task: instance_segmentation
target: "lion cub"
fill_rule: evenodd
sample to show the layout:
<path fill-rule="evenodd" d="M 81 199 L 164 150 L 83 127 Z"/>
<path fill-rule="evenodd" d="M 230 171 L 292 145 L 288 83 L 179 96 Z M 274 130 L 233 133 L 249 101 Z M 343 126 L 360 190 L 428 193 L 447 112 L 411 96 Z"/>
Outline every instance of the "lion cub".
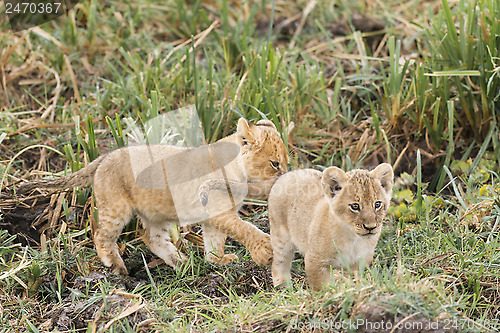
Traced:
<path fill-rule="evenodd" d="M 390 202 L 393 183 L 393 170 L 389 164 L 383 163 L 372 171 L 356 169 L 347 173 L 336 167 L 330 167 L 322 172 L 310 169 L 292 171 L 280 177 L 271 189 L 268 199 L 271 241 L 273 249 L 272 274 L 274 286 L 278 286 L 290 280 L 291 263 L 297 248 L 305 255 L 305 268 L 308 281 L 313 290 L 319 290 L 331 281 L 331 268 L 348 267 L 353 270 L 357 270 L 360 263 L 369 264 L 372 260 L 384 218 Z"/>
<path fill-rule="evenodd" d="M 244 197 L 261 197 L 260 182 L 268 189 L 277 177 L 287 171 L 288 156 L 286 148 L 274 124 L 267 120 L 261 120 L 254 125 L 241 118 L 238 122 L 236 133 L 220 140 L 215 144 L 192 149 L 166 145 L 132 146 L 116 150 L 97 159 L 78 172 L 57 179 L 39 180 L 27 183 L 18 190 L 22 193 L 35 188 L 48 188 L 63 189 L 79 186 L 90 186 L 92 182 L 98 210 L 98 227 L 94 235 L 94 242 L 101 261 L 116 273 L 128 274 L 116 242 L 124 226 L 136 215 L 140 217 L 145 231 L 143 239 L 149 248 L 169 265 L 175 267 L 186 260 L 185 255 L 178 252 L 170 237 L 170 225 L 174 223 L 184 225 L 198 223 L 202 224 L 206 259 L 224 264 L 238 258 L 233 254 L 224 254 L 226 234 L 244 245 L 258 264 L 269 265 L 272 258 L 272 250 L 269 236 L 250 223 L 240 219 L 237 213 Z M 221 177 L 220 172 L 225 172 L 225 178 L 232 182 L 249 182 L 253 186 L 236 201 L 230 193 L 230 202 L 221 194 L 215 194 L 210 207 L 214 214 L 208 216 L 206 207 L 200 203 L 197 192 L 201 183 L 212 177 Z M 141 172 L 136 176 L 133 168 L 139 168 Z"/>

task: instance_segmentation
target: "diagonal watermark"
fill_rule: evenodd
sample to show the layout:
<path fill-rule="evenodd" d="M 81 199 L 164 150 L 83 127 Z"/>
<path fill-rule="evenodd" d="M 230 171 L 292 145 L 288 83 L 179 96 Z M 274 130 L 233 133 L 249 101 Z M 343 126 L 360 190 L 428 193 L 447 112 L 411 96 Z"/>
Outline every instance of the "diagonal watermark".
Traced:
<path fill-rule="evenodd" d="M 174 110 L 150 120 L 145 124 L 143 132 L 135 123 L 129 124 L 130 136 L 134 142 L 128 149 L 132 170 L 136 184 L 140 188 L 159 191 L 157 195 L 170 195 L 174 204 L 177 216 L 181 225 L 200 222 L 229 210 L 240 204 L 247 193 L 247 187 L 242 192 L 241 185 L 246 183 L 247 179 L 244 166 L 239 157 L 240 147 L 236 143 L 220 141 L 206 146 L 200 119 L 193 105 L 185 108 Z M 198 190 L 201 184 L 210 179 L 226 179 L 227 189 L 213 192 L 209 205 L 203 207 L 198 196 Z M 238 190 L 231 191 L 233 185 L 238 183 Z"/>

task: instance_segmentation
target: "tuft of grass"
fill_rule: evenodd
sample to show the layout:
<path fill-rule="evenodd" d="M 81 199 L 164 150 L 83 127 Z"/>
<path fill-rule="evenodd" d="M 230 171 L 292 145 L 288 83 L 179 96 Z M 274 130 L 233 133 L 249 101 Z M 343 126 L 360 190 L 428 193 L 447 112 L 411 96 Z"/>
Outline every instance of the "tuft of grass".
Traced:
<path fill-rule="evenodd" d="M 453 9 L 446 0 L 442 0 L 443 10 L 436 16 L 432 29 L 428 32 L 431 54 L 433 58 L 431 75 L 442 76 L 444 80 L 450 80 L 456 89 L 456 96 L 459 100 L 461 112 L 455 116 L 462 126 L 470 126 L 477 140 L 483 139 L 489 129 L 491 117 L 497 113 L 498 105 L 494 101 L 498 95 L 499 81 L 495 70 L 500 48 L 495 37 L 500 30 L 500 23 L 495 18 L 500 12 L 499 4 L 494 1 L 476 1 L 470 2 L 460 1 Z"/>

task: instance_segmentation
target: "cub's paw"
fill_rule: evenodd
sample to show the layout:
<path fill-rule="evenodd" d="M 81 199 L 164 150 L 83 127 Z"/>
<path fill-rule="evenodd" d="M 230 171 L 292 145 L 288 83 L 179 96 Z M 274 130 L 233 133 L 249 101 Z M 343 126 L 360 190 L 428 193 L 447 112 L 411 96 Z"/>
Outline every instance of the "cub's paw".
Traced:
<path fill-rule="evenodd" d="M 280 289 L 285 288 L 289 286 L 289 283 L 286 278 L 280 278 L 274 279 L 273 277 L 273 285 L 276 289 Z"/>
<path fill-rule="evenodd" d="M 169 261 L 165 260 L 166 263 L 175 269 L 178 270 L 181 268 L 184 263 L 188 261 L 188 257 L 183 253 L 179 251 L 176 253 L 174 253 L 170 256 Z"/>
<path fill-rule="evenodd" d="M 265 234 L 260 240 L 254 242 L 251 248 L 249 248 L 253 260 L 259 265 L 266 266 L 270 266 L 273 258 L 273 253 L 271 244 L 270 235 Z"/>
<path fill-rule="evenodd" d="M 128 271 L 124 264 L 113 264 L 111 267 L 112 272 L 117 275 L 122 275 L 126 276 L 128 275 Z"/>
<path fill-rule="evenodd" d="M 210 253 L 206 256 L 206 260 L 209 262 L 213 262 L 222 265 L 228 264 L 239 260 L 238 256 L 234 254 L 225 254 L 221 257 L 214 255 L 216 254 Z"/>
<path fill-rule="evenodd" d="M 107 255 L 107 253 L 103 251 L 99 251 L 99 247 L 98 250 L 98 254 L 100 254 L 100 258 L 105 267 L 106 267 L 110 268 L 113 273 L 117 275 L 128 275 L 128 271 L 123 260 L 120 256 L 113 256 Z"/>
<path fill-rule="evenodd" d="M 234 254 L 226 254 L 220 259 L 219 264 L 222 265 L 228 264 L 239 260 L 238 256 Z"/>

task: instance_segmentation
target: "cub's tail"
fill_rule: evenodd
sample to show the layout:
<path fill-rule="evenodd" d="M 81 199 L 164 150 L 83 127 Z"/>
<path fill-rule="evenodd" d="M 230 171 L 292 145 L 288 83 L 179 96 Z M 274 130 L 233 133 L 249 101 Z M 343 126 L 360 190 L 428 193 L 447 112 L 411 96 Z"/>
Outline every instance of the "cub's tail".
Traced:
<path fill-rule="evenodd" d="M 80 170 L 67 176 L 57 178 L 49 179 L 41 179 L 27 182 L 22 184 L 17 188 L 17 192 L 21 194 L 27 193 L 37 188 L 54 189 L 66 189 L 71 188 L 77 186 L 88 186 L 92 183 L 93 177 L 97 169 L 106 155 L 104 155 L 99 157 L 87 166 Z"/>

